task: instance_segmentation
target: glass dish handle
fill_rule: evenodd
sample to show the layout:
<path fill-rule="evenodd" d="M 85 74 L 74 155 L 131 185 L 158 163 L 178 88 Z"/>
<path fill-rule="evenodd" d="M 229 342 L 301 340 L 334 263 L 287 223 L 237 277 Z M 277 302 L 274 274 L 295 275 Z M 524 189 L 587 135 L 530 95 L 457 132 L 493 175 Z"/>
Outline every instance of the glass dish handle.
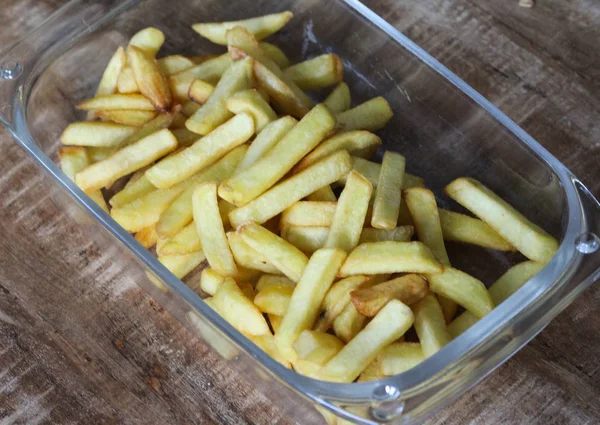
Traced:
<path fill-rule="evenodd" d="M 600 203 L 588 189 L 577 179 L 573 177 L 572 181 L 580 200 L 583 225 L 581 226 L 584 230 L 574 241 L 576 250 L 581 254 L 581 263 L 578 268 L 577 275 L 582 277 L 581 286 L 579 292 L 586 288 L 600 278 Z"/>

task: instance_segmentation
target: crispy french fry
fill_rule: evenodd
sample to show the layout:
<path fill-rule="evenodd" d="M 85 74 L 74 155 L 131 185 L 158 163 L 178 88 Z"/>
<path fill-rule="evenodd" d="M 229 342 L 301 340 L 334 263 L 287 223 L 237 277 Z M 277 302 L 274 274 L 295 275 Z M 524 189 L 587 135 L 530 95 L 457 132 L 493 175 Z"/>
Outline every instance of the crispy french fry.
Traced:
<path fill-rule="evenodd" d="M 146 123 L 155 118 L 156 114 L 154 111 L 132 110 L 96 110 L 95 115 L 101 119 L 115 122 L 120 124 L 136 126 L 138 127 Z"/>
<path fill-rule="evenodd" d="M 317 318 L 320 306 L 326 293 L 333 282 L 339 268 L 346 256 L 344 251 L 336 249 L 324 249 L 316 252 L 309 261 L 300 280 L 295 287 L 290 303 L 279 329 L 275 336 L 276 344 L 285 358 L 292 362 L 297 359 L 297 355 L 292 345 L 302 332 L 311 328 Z"/>
<path fill-rule="evenodd" d="M 283 212 L 281 216 L 281 223 L 282 227 L 297 226 L 322 227 L 330 227 L 337 205 L 335 202 L 323 202 L 301 201 L 292 205 Z"/>
<path fill-rule="evenodd" d="M 341 150 L 346 150 L 352 155 L 360 157 L 369 157 L 373 155 L 381 143 L 381 139 L 377 136 L 367 131 L 352 131 L 340 133 L 327 139 L 321 143 L 297 165 L 294 169 L 295 173 L 318 161 L 332 153 Z"/>
<path fill-rule="evenodd" d="M 181 111 L 185 116 L 189 117 L 193 115 L 202 105 L 199 104 L 194 101 L 190 100 L 184 102 L 181 106 Z M 197 139 L 198 135 L 194 134 Z M 212 86 L 214 91 L 214 86 L 210 85 Z M 210 93 L 212 94 L 212 89 Z M 205 98 L 208 99 L 208 96 Z"/>
<path fill-rule="evenodd" d="M 74 146 L 75 147 L 66 146 L 59 149 L 58 154 L 62 171 L 66 174 L 69 179 L 75 182 L 75 175 L 81 170 L 89 166 L 90 162 L 84 147 Z M 109 211 L 106 203 L 101 191 L 98 190 L 90 193 L 88 196 L 101 208 L 108 213 Z"/>
<path fill-rule="evenodd" d="M 476 323 L 480 319 L 467 311 L 465 311 L 449 323 L 447 327 L 448 332 L 451 336 L 453 340 Z"/>
<path fill-rule="evenodd" d="M 515 248 L 482 220 L 462 214 L 442 209 L 438 209 L 444 240 L 473 244 L 481 246 L 486 248 L 504 251 L 514 251 Z"/>
<path fill-rule="evenodd" d="M 351 165 L 350 157 L 346 151 L 339 151 L 312 166 L 277 185 L 249 203 L 232 211 L 229 216 L 232 226 L 236 228 L 245 223 L 252 221 L 262 223 L 275 216 L 293 204 L 319 188 L 331 183 L 350 171 Z"/>
<path fill-rule="evenodd" d="M 244 242 L 240 234 L 235 232 L 228 232 L 227 235 L 228 241 L 236 262 L 239 265 L 250 269 L 259 270 L 268 273 L 280 273 L 279 269 L 274 265 L 271 262 L 268 258 L 257 251 Z"/>
<path fill-rule="evenodd" d="M 339 127 L 345 131 L 358 130 L 363 130 L 374 131 L 383 128 L 392 117 L 393 113 L 389 104 L 383 97 L 376 97 L 353 108 L 337 114 L 336 119 Z"/>
<path fill-rule="evenodd" d="M 445 188 L 445 192 L 453 199 L 462 205 L 485 222 L 529 259 L 543 263 L 547 263 L 554 255 L 558 248 L 558 241 L 542 229 L 530 221 L 513 207 L 477 180 L 469 178 L 458 178 Z"/>
<path fill-rule="evenodd" d="M 335 335 L 339 337 L 343 341 L 347 343 L 355 337 L 364 327 L 367 321 L 367 317 L 359 313 L 358 311 L 350 301 L 344 308 L 338 316 L 333 320 L 333 328 Z"/>
<path fill-rule="evenodd" d="M 109 61 L 104 71 L 95 93 L 95 97 L 110 95 L 117 91 L 119 76 L 126 63 L 126 56 L 124 50 L 120 45 Z M 87 119 L 90 120 L 94 117 L 94 112 L 88 112 Z"/>
<path fill-rule="evenodd" d="M 158 188 L 152 185 L 142 173 L 141 177 L 131 184 L 128 183 L 122 190 L 114 195 L 109 201 L 112 207 L 121 207 L 154 191 Z"/>
<path fill-rule="evenodd" d="M 319 318 L 313 329 L 322 332 L 327 332 L 335 319 L 351 301 L 350 295 L 351 291 L 367 284 L 371 279 L 365 276 L 354 276 L 337 281 L 333 284 L 327 293 L 320 308 Z"/>
<path fill-rule="evenodd" d="M 219 287 L 223 282 L 227 278 L 220 274 L 210 267 L 203 270 L 201 274 L 200 283 L 200 288 L 205 292 L 213 296 L 215 295 Z"/>
<path fill-rule="evenodd" d="M 392 300 L 379 312 L 376 317 L 326 364 L 321 371 L 323 377 L 327 380 L 338 382 L 353 382 L 360 374 L 376 357 L 382 349 L 403 335 L 412 325 L 414 321 L 414 316 L 411 309 L 398 300 Z"/>
<path fill-rule="evenodd" d="M 259 45 L 266 55 L 282 69 L 286 68 L 291 64 L 285 53 L 278 47 L 270 43 L 266 42 L 260 42 Z"/>
<path fill-rule="evenodd" d="M 322 332 L 308 330 L 304 330 L 292 345 L 297 354 L 299 359 L 311 362 L 320 365 L 324 365 L 344 347 L 344 343 L 339 339 L 333 335 Z"/>
<path fill-rule="evenodd" d="M 190 177 L 197 172 L 213 164 L 227 153 L 248 140 L 254 132 L 254 124 L 252 118 L 247 114 L 239 114 L 217 128 L 208 135 L 184 150 L 163 160 L 149 169 L 145 175 L 154 185 L 160 188 L 167 188 Z"/>
<path fill-rule="evenodd" d="M 226 100 L 237 92 L 251 88 L 253 84 L 253 76 L 252 72 L 253 58 L 246 58 L 235 63 L 225 72 L 211 95 L 202 107 L 187 120 L 186 126 L 189 130 L 199 134 L 206 135 L 232 117 L 233 113 L 228 110 L 226 106 Z"/>
<path fill-rule="evenodd" d="M 400 226 L 393 229 L 384 229 L 364 228 L 361 233 L 359 241 L 360 244 L 364 243 L 386 241 L 407 242 L 411 240 L 414 230 L 412 226 Z"/>
<path fill-rule="evenodd" d="M 425 358 L 421 344 L 417 343 L 403 342 L 398 343 L 394 343 L 382 350 L 381 359 L 381 368 L 384 375 L 391 376 L 399 374 L 416 366 L 422 362 Z"/>
<path fill-rule="evenodd" d="M 326 98 L 323 103 L 325 104 L 332 114 L 337 114 L 345 111 L 349 109 L 351 105 L 351 96 L 350 91 L 348 85 L 344 82 L 340 82 L 334 89 Z"/>
<path fill-rule="evenodd" d="M 159 255 L 180 255 L 195 252 L 202 250 L 201 240 L 197 232 L 195 223 L 192 222 L 177 233 L 164 244 Z"/>
<path fill-rule="evenodd" d="M 434 354 L 451 341 L 451 337 L 446 328 L 446 322 L 440 305 L 434 294 L 428 294 L 420 301 L 412 307 L 415 314 L 415 320 L 414 325 L 425 357 L 429 357 Z"/>
<path fill-rule="evenodd" d="M 160 72 L 154 60 L 147 57 L 144 51 L 134 46 L 129 45 L 127 53 L 128 64 L 131 66 L 137 86 L 142 94 L 147 97 L 157 110 L 161 111 L 165 111 L 169 109 L 172 103 L 172 94 L 165 78 Z"/>
<path fill-rule="evenodd" d="M 277 347 L 275 343 L 274 338 L 272 334 L 268 333 L 263 335 L 255 336 L 249 336 L 249 339 L 253 342 L 275 360 L 283 365 L 288 368 L 291 368 L 291 364 L 282 356 Z"/>
<path fill-rule="evenodd" d="M 194 220 L 199 237 L 209 264 L 217 272 L 227 276 L 235 275 L 238 271 L 226 237 L 223 224 L 219 212 L 217 197 L 217 186 L 216 182 L 212 181 L 199 184 L 194 191 L 192 200 Z"/>
<path fill-rule="evenodd" d="M 160 72 L 166 77 L 186 70 L 196 65 L 192 60 L 181 55 L 170 55 L 157 60 L 157 65 Z"/>
<path fill-rule="evenodd" d="M 178 278 L 182 279 L 205 260 L 204 254 L 200 251 L 195 253 L 175 256 L 159 256 L 158 259 L 162 264 Z"/>
<path fill-rule="evenodd" d="M 269 151 L 249 168 L 235 175 L 221 184 L 219 188 L 219 195 L 224 199 L 238 206 L 244 205 L 251 201 L 271 187 L 287 173 L 299 160 L 316 146 L 335 125 L 333 117 L 323 105 L 317 105 Z"/>
<path fill-rule="evenodd" d="M 199 23 L 192 26 L 193 29 L 202 36 L 217 44 L 224 45 L 228 44 L 226 33 L 234 27 L 243 27 L 259 41 L 278 31 L 292 18 L 293 14 L 288 11 L 279 13 L 266 15 L 254 18 L 244 20 L 236 21 L 212 23 Z"/>
<path fill-rule="evenodd" d="M 124 176 L 145 166 L 173 150 L 177 147 L 177 141 L 170 131 L 166 130 L 161 130 L 141 140 L 118 151 L 109 157 L 103 160 L 93 164 L 76 174 L 76 182 L 85 192 L 92 192 L 103 187 L 119 178 Z"/>
<path fill-rule="evenodd" d="M 189 98 L 193 103 L 195 110 L 192 112 L 190 108 L 188 111 L 193 113 L 184 115 L 191 117 L 196 114 L 199 109 L 208 101 L 215 90 L 215 86 L 211 84 L 199 79 L 195 79 L 191 84 L 189 88 L 188 95 Z M 195 107 L 197 104 L 197 108 Z"/>
<path fill-rule="evenodd" d="M 441 225 L 436 202 L 434 194 L 428 189 L 422 188 L 412 188 L 404 191 L 403 196 L 414 222 L 416 232 L 419 240 L 428 246 L 441 264 L 450 266 L 450 262 L 445 248 Z"/>
<path fill-rule="evenodd" d="M 139 89 L 135 80 L 133 71 L 131 67 L 126 66 L 122 70 L 118 78 L 117 84 L 118 92 L 122 94 L 126 94 L 139 93 Z"/>
<path fill-rule="evenodd" d="M 285 315 L 288 308 L 291 297 L 295 287 L 281 283 L 280 285 L 271 285 L 264 288 L 260 291 L 258 291 L 254 299 L 254 303 L 261 312 L 281 316 Z"/>
<path fill-rule="evenodd" d="M 239 91 L 226 100 L 226 106 L 229 111 L 235 114 L 246 112 L 254 118 L 256 131 L 258 134 L 271 122 L 277 119 L 277 115 L 269 105 L 255 89 L 248 89 L 250 90 Z"/>
<path fill-rule="evenodd" d="M 413 274 L 408 274 L 367 288 L 357 289 L 350 293 L 352 302 L 358 311 L 365 316 L 370 317 L 374 317 L 391 299 L 397 299 L 408 305 L 411 305 L 419 301 L 428 293 L 429 289 L 427 282 L 420 276 Z"/>
<path fill-rule="evenodd" d="M 157 237 L 154 225 L 147 227 L 142 229 L 135 234 L 135 238 L 144 248 L 149 249 L 155 245 L 157 241 Z"/>
<path fill-rule="evenodd" d="M 110 95 L 99 96 L 89 99 L 77 105 L 78 109 L 89 111 L 96 110 L 103 110 L 107 111 L 122 110 L 154 111 L 154 106 L 148 98 L 140 94 L 108 94 Z"/>
<path fill-rule="evenodd" d="M 337 55 L 329 53 L 321 55 L 316 57 L 296 64 L 289 67 L 285 70 L 285 75 L 289 78 L 302 90 L 316 90 L 331 86 L 343 80 L 343 65 L 341 60 Z"/>
<path fill-rule="evenodd" d="M 232 278 L 226 278 L 219 286 L 213 298 L 215 310 L 236 329 L 246 335 L 261 335 L 270 334 L 270 330 L 264 317 L 252 302 L 245 295 Z"/>
<path fill-rule="evenodd" d="M 340 277 L 362 274 L 405 273 L 411 272 L 414 273 L 441 273 L 443 269 L 441 265 L 435 258 L 427 246 L 420 242 L 400 242 L 387 241 L 383 242 L 365 243 L 360 245 L 350 253 L 346 261 L 340 270 Z"/>
<path fill-rule="evenodd" d="M 285 116 L 272 122 L 262 129 L 262 131 L 257 135 L 248 149 L 247 153 L 238 166 L 236 173 L 239 173 L 249 168 L 255 163 L 269 152 L 297 123 L 297 120 L 290 116 Z"/>
<path fill-rule="evenodd" d="M 128 137 L 138 131 L 138 127 L 108 122 L 100 122 L 85 121 L 81 122 L 75 122 L 68 125 L 61 135 L 61 144 L 66 145 L 104 147 L 113 147 L 117 146 Z"/>
<path fill-rule="evenodd" d="M 383 158 L 379 180 L 375 194 L 371 223 L 373 227 L 381 229 L 394 229 L 397 225 L 401 200 L 401 190 L 403 183 L 405 164 L 405 159 L 402 155 L 388 151 L 384 154 Z"/>
<path fill-rule="evenodd" d="M 259 253 L 270 260 L 271 263 L 285 275 L 294 281 L 299 281 L 309 259 L 298 249 L 280 237 L 257 224 L 253 223 L 248 223 L 237 230 L 241 236 L 243 241 Z"/>
<path fill-rule="evenodd" d="M 162 46 L 164 42 L 165 38 L 164 34 L 158 29 L 152 27 L 148 27 L 141 30 L 132 36 L 129 43 L 128 50 L 132 45 L 143 51 L 148 57 L 153 58 L 155 57 Z"/>
<path fill-rule="evenodd" d="M 318 202 L 337 202 L 337 198 L 329 185 L 323 187 L 308 195 L 306 198 L 307 201 Z"/>
<path fill-rule="evenodd" d="M 442 273 L 427 275 L 431 290 L 437 294 L 441 295 L 454 301 L 476 316 L 480 318 L 484 316 L 494 308 L 494 304 L 490 295 L 484 284 L 475 278 L 459 270 L 447 266 Z"/>
<path fill-rule="evenodd" d="M 168 82 L 175 100 L 179 102 L 183 102 L 188 100 L 188 93 L 191 85 L 194 80 L 199 79 L 211 84 L 216 84 L 232 63 L 232 60 L 228 53 L 209 59 L 191 68 L 168 77 Z"/>

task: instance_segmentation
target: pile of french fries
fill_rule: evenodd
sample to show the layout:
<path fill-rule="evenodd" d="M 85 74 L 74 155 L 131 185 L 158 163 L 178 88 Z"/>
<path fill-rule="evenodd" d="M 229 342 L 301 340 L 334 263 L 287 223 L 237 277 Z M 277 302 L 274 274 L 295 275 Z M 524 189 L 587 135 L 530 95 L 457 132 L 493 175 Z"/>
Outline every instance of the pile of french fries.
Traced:
<path fill-rule="evenodd" d="M 407 371 L 438 351 L 512 294 L 543 267 L 558 249 L 557 241 L 482 184 L 472 178 L 459 178 L 446 185 L 445 194 L 471 212 L 471 216 L 438 208 L 434 195 L 421 178 L 405 172 L 406 160 L 400 153 L 385 151 L 381 163 L 370 160 L 383 142 L 373 131 L 383 128 L 394 114 L 386 100 L 380 96 L 352 108 L 350 89 L 343 81 L 343 64 L 337 55 L 329 53 L 293 65 L 277 46 L 260 41 L 283 27 L 292 17 L 290 11 L 236 22 L 197 24 L 193 28 L 202 36 L 228 49 L 221 55 L 188 57 L 176 55 L 155 59 L 166 37 L 156 28 L 146 28 L 134 35 L 126 48 L 119 47 L 105 69 L 94 97 L 76 106 L 87 113 L 86 121 L 71 123 L 62 134 L 59 154 L 63 171 L 104 210 L 147 249 L 155 249 L 159 259 L 178 279 L 203 268 L 199 284 L 193 287 L 215 311 L 277 361 L 311 378 L 344 383 L 373 380 Z M 444 242 L 448 241 L 477 245 L 487 249 L 520 252 L 529 260 L 516 265 L 488 288 L 479 279 L 451 266 Z M 127 184 L 106 202 L 103 192 L 127 176 Z M 334 87 L 319 105 L 306 92 Z M 417 337 L 403 339 L 406 332 L 413 327 Z"/>

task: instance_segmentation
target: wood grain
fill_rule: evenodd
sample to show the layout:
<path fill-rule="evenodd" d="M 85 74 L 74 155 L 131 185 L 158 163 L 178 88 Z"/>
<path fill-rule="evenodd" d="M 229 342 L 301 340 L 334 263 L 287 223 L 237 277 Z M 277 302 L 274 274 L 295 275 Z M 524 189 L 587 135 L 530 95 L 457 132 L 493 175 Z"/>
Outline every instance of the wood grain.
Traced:
<path fill-rule="evenodd" d="M 3 128 L 0 132 L 0 234 L 0 424 L 255 424 L 292 423 L 268 399 L 230 368 L 132 283 L 119 277 L 119 270 L 111 269 L 110 254 L 95 252 L 93 241 L 63 225 L 66 214 L 49 196 L 43 175 Z M 518 8 L 516 1 L 432 0 L 419 1 L 369 0 L 366 4 L 414 40 L 498 106 L 568 166 L 598 196 L 600 192 L 600 129 L 597 125 L 600 109 L 600 4 L 590 1 L 539 0 L 533 9 Z M 600 291 L 597 286 L 590 288 L 517 355 L 452 406 L 439 413 L 427 423 L 462 424 L 594 424 L 600 422 L 600 323 L 597 319 Z M 5 46 L 40 24 L 62 1 L 0 0 L 0 45 Z M 102 275 L 76 273 L 92 260 Z"/>

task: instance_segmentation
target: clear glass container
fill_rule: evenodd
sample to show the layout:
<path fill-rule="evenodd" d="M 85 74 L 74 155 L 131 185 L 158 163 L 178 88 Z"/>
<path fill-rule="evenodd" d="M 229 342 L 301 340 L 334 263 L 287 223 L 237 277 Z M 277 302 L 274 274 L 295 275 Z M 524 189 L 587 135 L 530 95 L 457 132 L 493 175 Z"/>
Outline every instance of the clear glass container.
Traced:
<path fill-rule="evenodd" d="M 408 424 L 419 422 L 450 403 L 509 358 L 600 276 L 600 204 L 569 170 L 497 108 L 380 17 L 355 0 L 306 1 L 246 0 L 227 2 L 215 0 L 129 0 L 72 0 L 34 31 L 0 54 L 0 119 L 49 177 L 43 180 L 52 196 L 78 224 L 77 228 L 100 249 L 112 251 L 115 265 L 123 270 L 121 278 L 134 281 L 153 295 L 161 305 L 203 338 L 289 415 L 305 424 L 323 421 L 313 407 L 318 404 L 353 422 Z M 407 171 L 422 176 L 443 202 L 441 188 L 457 176 L 476 177 L 561 241 L 557 254 L 545 268 L 505 302 L 433 356 L 407 372 L 375 382 L 355 384 L 335 384 L 309 379 L 281 366 L 212 311 L 197 294 L 168 271 L 67 178 L 55 163 L 60 134 L 68 123 L 84 117 L 73 105 L 92 96 L 106 63 L 118 45 L 126 45 L 128 38 L 143 27 L 154 26 L 165 32 L 166 42 L 160 54 L 197 54 L 224 51 L 195 34 L 190 25 L 197 22 L 237 19 L 290 9 L 295 17 L 280 33 L 268 39 L 283 48 L 293 61 L 332 51 L 341 57 L 345 66 L 344 76 L 351 88 L 355 103 L 382 94 L 394 109 L 394 118 L 381 134 L 385 149 L 402 152 L 407 158 Z M 466 248 L 455 249 L 449 244 L 452 263 L 489 284 L 520 257 Z"/>

